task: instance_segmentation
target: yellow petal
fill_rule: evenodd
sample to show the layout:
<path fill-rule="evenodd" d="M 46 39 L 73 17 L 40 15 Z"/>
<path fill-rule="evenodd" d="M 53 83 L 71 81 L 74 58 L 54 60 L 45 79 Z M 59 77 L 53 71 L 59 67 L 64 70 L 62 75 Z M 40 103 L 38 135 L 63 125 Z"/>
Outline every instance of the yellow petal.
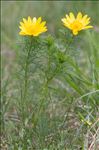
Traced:
<path fill-rule="evenodd" d="M 43 31 L 47 31 L 47 27 L 45 27 L 44 26 Z"/>
<path fill-rule="evenodd" d="M 22 22 L 20 22 L 20 25 L 23 26 L 25 24 Z"/>
<path fill-rule="evenodd" d="M 78 34 L 78 31 L 77 30 L 73 30 L 73 34 L 76 35 Z"/>
<path fill-rule="evenodd" d="M 86 29 L 93 28 L 93 26 L 86 26 L 82 29 Z"/>
<path fill-rule="evenodd" d="M 41 23 L 42 18 L 40 16 L 37 21 L 37 23 Z"/>
<path fill-rule="evenodd" d="M 26 35 L 24 32 L 20 31 L 19 34 L 22 35 Z"/>
<path fill-rule="evenodd" d="M 85 21 L 87 19 L 88 15 L 84 15 L 86 16 L 83 16 L 82 21 Z"/>
<path fill-rule="evenodd" d="M 36 23 L 37 20 L 35 16 L 33 19 L 33 23 Z"/>
<path fill-rule="evenodd" d="M 74 21 L 75 19 L 75 17 L 73 13 L 71 11 L 69 15 L 71 20 Z"/>
<path fill-rule="evenodd" d="M 19 26 L 20 29 L 22 29 L 22 26 Z"/>
<path fill-rule="evenodd" d="M 91 22 L 86 20 L 87 21 L 83 22 L 83 25 L 87 26 L 87 25 Z"/>
<path fill-rule="evenodd" d="M 88 22 L 90 19 L 90 17 L 88 17 L 87 20 Z"/>
<path fill-rule="evenodd" d="M 66 14 L 66 19 L 70 24 L 72 22 L 69 16 L 67 15 Z"/>
<path fill-rule="evenodd" d="M 28 23 L 31 23 L 31 17 L 29 15 L 28 19 Z"/>
<path fill-rule="evenodd" d="M 46 23 L 46 21 L 43 21 L 41 24 L 42 27 L 44 27 Z"/>
<path fill-rule="evenodd" d="M 28 21 L 24 18 L 23 17 L 23 22 L 26 23 Z"/>
<path fill-rule="evenodd" d="M 69 27 L 67 28 L 71 29 L 70 25 L 66 19 L 64 17 L 61 21 L 63 22 L 64 26 Z"/>
<path fill-rule="evenodd" d="M 65 24 L 69 25 L 69 23 L 66 18 L 62 18 L 61 21 Z"/>
<path fill-rule="evenodd" d="M 82 13 L 80 11 L 77 16 L 77 20 L 81 20 L 82 18 Z"/>
<path fill-rule="evenodd" d="M 64 24 L 66 22 L 66 18 L 62 18 L 61 20 Z"/>

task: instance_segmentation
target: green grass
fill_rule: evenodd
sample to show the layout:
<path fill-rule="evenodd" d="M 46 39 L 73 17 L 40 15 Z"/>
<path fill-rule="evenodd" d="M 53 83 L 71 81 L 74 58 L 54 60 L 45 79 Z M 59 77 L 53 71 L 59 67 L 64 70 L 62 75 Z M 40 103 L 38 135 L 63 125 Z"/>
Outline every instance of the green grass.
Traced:
<path fill-rule="evenodd" d="M 74 1 L 30 1 L 32 2 L 24 1 L 2 1 L 2 13 L 1 17 L 2 23 L 1 27 L 2 31 L 2 36 L 1 40 L 2 44 L 2 59 L 1 72 L 2 86 L 1 109 L 1 149 L 14 150 L 91 150 L 98 150 L 99 144 L 99 139 L 98 135 L 99 129 L 99 56 L 99 22 L 97 17 L 99 16 L 99 1 L 78 1 L 80 2 Z M 61 22 L 61 18 L 71 11 L 75 13 L 80 11 L 89 15 L 92 19 L 91 23 L 94 27 L 93 29 L 86 31 L 82 31 L 72 42 L 70 32 L 63 27 Z M 30 16 L 42 16 L 47 22 L 49 31 L 39 38 L 25 39 L 18 35 L 19 29 L 18 30 L 19 23 L 23 17 Z M 32 40 L 32 44 L 30 46 L 30 40 Z"/>

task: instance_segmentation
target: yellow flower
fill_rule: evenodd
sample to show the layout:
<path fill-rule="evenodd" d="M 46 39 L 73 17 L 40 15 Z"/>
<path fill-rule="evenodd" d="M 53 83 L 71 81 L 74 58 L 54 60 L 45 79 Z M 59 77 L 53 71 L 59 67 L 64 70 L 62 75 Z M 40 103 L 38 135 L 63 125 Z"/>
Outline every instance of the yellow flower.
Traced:
<path fill-rule="evenodd" d="M 30 17 L 28 17 L 27 21 L 24 17 L 23 20 L 23 22 L 20 22 L 20 26 L 18 27 L 22 30 L 18 33 L 21 35 L 22 35 L 37 36 L 42 33 L 47 31 L 47 27 L 45 26 L 46 22 L 46 21 L 41 22 L 42 20 L 42 18 L 40 17 L 37 19 L 35 16 L 33 19 Z"/>
<path fill-rule="evenodd" d="M 70 14 L 65 16 L 67 17 L 63 18 L 62 17 L 62 21 L 64 25 L 65 26 L 71 30 L 72 30 L 73 34 L 76 35 L 77 35 L 79 31 L 87 29 L 94 27 L 89 25 L 90 21 L 90 17 L 89 17 L 86 15 L 83 16 L 81 12 L 80 11 L 77 15 L 77 17 L 75 17 L 73 13 L 68 13 Z"/>

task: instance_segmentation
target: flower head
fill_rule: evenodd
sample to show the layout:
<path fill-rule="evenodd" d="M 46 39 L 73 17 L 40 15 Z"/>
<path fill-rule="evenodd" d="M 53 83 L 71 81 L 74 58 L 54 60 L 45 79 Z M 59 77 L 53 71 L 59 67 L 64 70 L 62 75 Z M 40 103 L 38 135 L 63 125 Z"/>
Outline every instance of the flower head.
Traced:
<path fill-rule="evenodd" d="M 77 17 L 75 17 L 73 13 L 68 13 L 70 14 L 65 16 L 67 17 L 63 18 L 62 17 L 62 21 L 65 27 L 70 28 L 68 29 L 72 30 L 73 34 L 76 35 L 77 35 L 79 31 L 91 28 L 94 26 L 89 25 L 90 21 L 90 17 L 89 17 L 86 15 L 83 16 L 81 12 L 80 11 L 77 15 Z"/>
<path fill-rule="evenodd" d="M 40 17 L 37 19 L 35 16 L 33 19 L 30 17 L 28 17 L 27 21 L 24 17 L 23 20 L 23 22 L 20 22 L 20 26 L 18 27 L 22 30 L 18 33 L 21 35 L 22 35 L 37 36 L 42 33 L 47 31 L 47 27 L 45 26 L 46 22 L 46 21 L 41 22 L 42 20 L 42 18 Z"/>

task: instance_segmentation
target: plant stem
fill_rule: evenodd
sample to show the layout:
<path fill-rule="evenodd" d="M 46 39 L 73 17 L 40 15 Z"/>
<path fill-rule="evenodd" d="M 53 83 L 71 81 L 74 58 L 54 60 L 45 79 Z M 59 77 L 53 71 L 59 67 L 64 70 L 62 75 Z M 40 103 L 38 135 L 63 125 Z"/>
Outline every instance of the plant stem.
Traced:
<path fill-rule="evenodd" d="M 43 112 L 44 108 L 43 106 L 46 98 L 46 101 L 48 96 L 49 91 L 48 88 L 49 82 L 51 82 L 58 72 L 59 71 L 56 67 L 55 73 L 49 78 L 47 78 L 46 83 L 45 81 L 44 85 L 42 89 L 42 93 L 43 97 L 41 98 L 39 108 L 34 120 L 34 128 L 36 126 L 39 118 L 38 115 L 39 117 L 42 112 Z M 48 69 L 51 69 L 49 67 L 49 63 L 48 65 Z"/>
<path fill-rule="evenodd" d="M 23 110 L 22 109 L 23 113 L 23 122 L 25 118 L 25 105 L 27 97 L 28 83 L 28 76 L 29 62 L 30 55 L 32 44 L 32 36 L 31 39 L 29 40 L 31 40 L 29 44 L 30 44 L 27 55 L 26 60 L 25 67 L 25 71 L 24 84 L 24 89 L 22 98 Z"/>
<path fill-rule="evenodd" d="M 27 96 L 27 92 L 28 82 L 28 69 L 29 63 L 29 59 L 31 47 L 30 48 L 30 49 L 29 49 L 26 61 L 25 72 L 25 77 L 24 90 L 24 100 Z"/>
<path fill-rule="evenodd" d="M 70 46 L 72 43 L 74 39 L 74 36 L 72 36 L 71 40 L 68 42 L 65 50 L 64 53 L 65 55 L 69 50 Z"/>

